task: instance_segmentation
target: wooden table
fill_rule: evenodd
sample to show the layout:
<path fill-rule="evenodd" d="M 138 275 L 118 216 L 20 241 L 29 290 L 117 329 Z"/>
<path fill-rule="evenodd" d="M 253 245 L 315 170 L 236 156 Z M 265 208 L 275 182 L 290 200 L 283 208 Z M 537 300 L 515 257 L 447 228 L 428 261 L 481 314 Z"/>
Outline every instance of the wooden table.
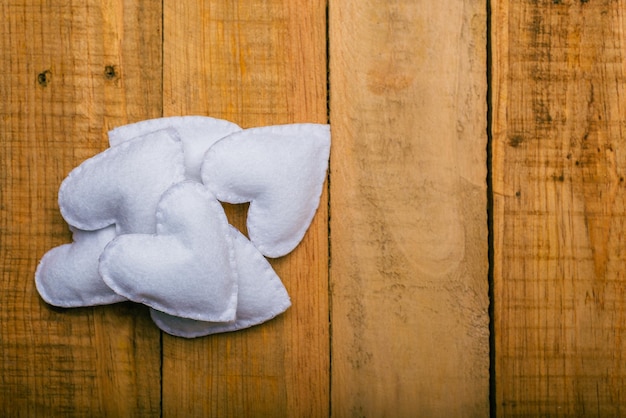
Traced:
<path fill-rule="evenodd" d="M 33 416 L 407 417 L 418 416 L 616 416 L 626 414 L 626 237 L 625 229 L 626 107 L 626 4 L 607 0 L 483 1 L 226 0 L 3 0 L 0 7 L 0 416 Z M 248 330 L 189 340 L 159 333 L 144 306 L 128 303 L 93 308 L 61 309 L 46 305 L 36 292 L 33 276 L 39 259 L 49 249 L 72 239 L 57 207 L 58 186 L 71 169 L 107 147 L 106 131 L 120 125 L 154 117 L 193 114 L 225 118 L 246 127 L 298 122 L 331 123 L 333 141 L 328 181 L 312 226 L 296 252 L 271 262 L 291 295 L 293 305 L 283 316 Z M 246 209 L 233 205 L 226 210 L 232 224 L 244 228 Z"/>

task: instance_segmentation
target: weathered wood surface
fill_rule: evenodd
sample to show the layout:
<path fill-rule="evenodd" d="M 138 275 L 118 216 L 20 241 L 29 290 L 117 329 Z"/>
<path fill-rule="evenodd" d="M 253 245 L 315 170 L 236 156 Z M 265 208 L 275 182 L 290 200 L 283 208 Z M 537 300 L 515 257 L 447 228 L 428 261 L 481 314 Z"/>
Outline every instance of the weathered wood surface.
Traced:
<path fill-rule="evenodd" d="M 495 353 L 495 405 L 498 416 L 578 416 L 610 417 L 626 415 L 626 283 L 625 192 L 626 160 L 625 125 L 626 7 L 622 1 L 549 1 L 493 2 L 493 138 Z"/>
<path fill-rule="evenodd" d="M 99 308 L 65 310 L 48 307 L 37 295 L 33 277 L 39 258 L 50 248 L 71 241 L 71 235 L 58 210 L 57 193 L 61 181 L 79 162 L 107 148 L 106 131 L 111 127 L 133 120 L 159 116 L 161 112 L 161 1 L 124 2 L 110 1 L 50 2 L 6 0 L 0 3 L 0 270 L 0 416 L 160 416 L 160 334 L 151 324 L 146 310 L 129 304 Z"/>
<path fill-rule="evenodd" d="M 332 416 L 488 416 L 488 268 L 486 178 L 486 5 L 481 1 L 406 2 L 401 0 L 385 2 L 349 0 L 330 2 L 330 102 L 333 143 L 331 162 Z"/>
<path fill-rule="evenodd" d="M 188 2 L 169 0 L 164 2 L 164 115 L 205 114 L 230 120 L 246 127 L 299 122 L 327 123 L 326 50 L 325 2 L 321 1 L 256 0 Z M 165 335 L 163 341 L 163 411 L 165 416 L 220 416 L 315 417 L 328 416 L 329 390 L 328 247 L 327 198 L 325 193 L 313 223 L 304 240 L 294 252 L 272 263 L 290 294 L 292 306 L 287 312 L 268 323 L 248 330 L 189 341 Z M 245 208 L 231 206 L 228 215 L 242 229 L 245 224 Z"/>
<path fill-rule="evenodd" d="M 0 270 L 0 416 L 316 416 L 484 416 L 488 414 L 486 134 L 486 6 L 479 1 L 405 2 L 294 0 L 101 1 L 11 0 L 0 2 Z M 118 125 L 163 115 L 200 114 L 232 120 L 245 127 L 294 122 L 328 122 L 329 93 L 333 141 L 329 194 L 325 193 L 311 229 L 295 252 L 272 262 L 291 295 L 293 308 L 265 325 L 239 332 L 186 341 L 159 333 L 143 307 L 131 304 L 79 309 L 53 309 L 42 302 L 35 290 L 33 275 L 39 258 L 51 248 L 72 239 L 57 207 L 58 186 L 71 169 L 107 147 L 106 130 Z M 244 229 L 245 206 L 227 209 L 231 222 Z M 329 58 L 331 83 L 326 85 Z"/>

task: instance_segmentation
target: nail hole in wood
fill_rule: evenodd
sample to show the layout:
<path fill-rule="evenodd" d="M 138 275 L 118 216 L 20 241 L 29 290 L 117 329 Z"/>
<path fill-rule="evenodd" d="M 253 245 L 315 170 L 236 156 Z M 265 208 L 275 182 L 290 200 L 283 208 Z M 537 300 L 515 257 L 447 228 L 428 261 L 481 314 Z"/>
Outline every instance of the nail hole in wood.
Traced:
<path fill-rule="evenodd" d="M 40 86 L 45 87 L 50 83 L 52 74 L 50 70 L 46 70 L 40 73 L 39 73 L 37 77 L 37 81 Z"/>
<path fill-rule="evenodd" d="M 105 78 L 109 79 L 107 80 L 112 80 L 118 77 L 115 66 L 111 65 L 107 65 L 104 72 Z"/>

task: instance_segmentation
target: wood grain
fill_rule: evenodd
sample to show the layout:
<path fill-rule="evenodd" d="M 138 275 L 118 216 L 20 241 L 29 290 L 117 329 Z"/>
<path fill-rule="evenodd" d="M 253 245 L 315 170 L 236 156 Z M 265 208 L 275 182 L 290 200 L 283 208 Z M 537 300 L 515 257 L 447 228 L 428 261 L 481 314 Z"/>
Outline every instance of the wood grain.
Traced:
<path fill-rule="evenodd" d="M 486 416 L 488 412 L 486 135 L 485 4 L 476 0 L 410 1 L 237 0 L 156 1 L 152 0 L 4 0 L 0 4 L 0 416 Z M 493 138 L 492 142 L 495 416 L 624 416 L 626 292 L 624 105 L 625 43 L 624 4 L 608 0 L 523 0 L 519 2 L 491 1 Z M 67 310 L 48 307 L 36 293 L 33 276 L 38 260 L 47 250 L 72 238 L 56 207 L 59 183 L 73 167 L 107 147 L 106 131 L 114 126 L 161 115 L 200 114 L 230 119 L 246 127 L 283 123 L 327 121 L 326 3 L 329 7 L 330 101 L 333 141 L 330 197 L 325 193 L 314 223 L 296 252 L 272 262 L 292 297 L 293 307 L 281 317 L 251 330 L 192 340 L 161 336 L 143 308 L 132 304 Z M 244 230 L 246 207 L 228 207 L 230 220 Z M 330 349 L 329 315 L 332 322 L 332 353 Z"/>
<path fill-rule="evenodd" d="M 350 0 L 330 3 L 330 102 L 333 143 L 331 162 L 332 416 L 488 416 L 488 316 L 486 188 L 486 108 L 485 5 L 479 1 L 414 2 L 398 0 L 384 2 Z"/>
<path fill-rule="evenodd" d="M 201 114 L 231 120 L 245 128 L 283 123 L 304 122 L 327 123 L 325 3 L 317 0 L 190 1 L 165 0 L 164 5 L 164 115 Z M 163 410 L 165 416 L 328 416 L 329 394 L 329 365 L 327 197 L 324 193 L 319 210 L 304 240 L 294 252 L 272 263 L 288 290 L 293 305 L 286 313 L 261 326 L 238 332 L 188 340 L 167 336 L 163 336 Z M 242 230 L 245 224 L 245 207 L 230 206 L 227 213 L 232 222 Z"/>
<path fill-rule="evenodd" d="M 626 125 L 625 40 L 624 22 L 626 9 L 623 3 L 610 1 L 495 2 L 493 10 L 493 139 L 495 342 L 496 404 L 497 416 L 620 416 L 626 414 L 626 279 L 625 194 L 626 146 L 624 129 Z"/>
<path fill-rule="evenodd" d="M 40 299 L 34 286 L 34 273 L 39 259 L 47 250 L 71 240 L 71 235 L 57 208 L 58 185 L 74 166 L 107 147 L 105 130 L 126 120 L 158 116 L 161 108 L 161 70 L 160 1 L 51 1 L 7 0 L 0 4 L 0 157 L 0 272 L 0 416 L 160 416 L 160 360 L 159 333 L 150 325 L 146 311 L 127 304 L 112 307 L 65 310 L 51 308 Z"/>

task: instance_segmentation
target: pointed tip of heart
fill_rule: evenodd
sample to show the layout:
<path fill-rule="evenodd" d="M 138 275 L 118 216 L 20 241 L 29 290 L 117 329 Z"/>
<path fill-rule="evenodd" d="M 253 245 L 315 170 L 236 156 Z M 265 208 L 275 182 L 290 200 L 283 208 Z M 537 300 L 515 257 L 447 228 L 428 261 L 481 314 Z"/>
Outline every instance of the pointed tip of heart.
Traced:
<path fill-rule="evenodd" d="M 291 305 L 291 301 L 285 287 L 268 262 L 256 248 L 235 228 L 231 226 L 231 231 L 236 255 L 239 283 L 239 297 L 236 318 L 235 322 L 225 323 L 195 321 L 166 314 L 155 310 L 151 310 L 151 316 L 156 325 L 165 332 L 172 335 L 188 338 L 194 338 L 217 333 L 229 332 L 247 328 L 266 322 L 285 312 Z"/>

